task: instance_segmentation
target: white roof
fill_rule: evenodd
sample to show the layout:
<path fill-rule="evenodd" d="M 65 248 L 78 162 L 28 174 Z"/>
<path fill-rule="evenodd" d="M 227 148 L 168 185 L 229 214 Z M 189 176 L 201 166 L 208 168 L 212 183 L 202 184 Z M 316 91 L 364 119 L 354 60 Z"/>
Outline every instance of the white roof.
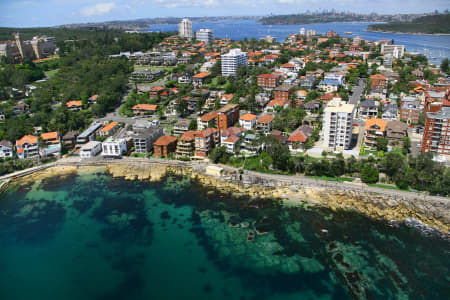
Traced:
<path fill-rule="evenodd" d="M 81 150 L 89 150 L 94 148 L 100 144 L 101 144 L 101 142 L 95 141 L 91 141 L 81 147 Z"/>

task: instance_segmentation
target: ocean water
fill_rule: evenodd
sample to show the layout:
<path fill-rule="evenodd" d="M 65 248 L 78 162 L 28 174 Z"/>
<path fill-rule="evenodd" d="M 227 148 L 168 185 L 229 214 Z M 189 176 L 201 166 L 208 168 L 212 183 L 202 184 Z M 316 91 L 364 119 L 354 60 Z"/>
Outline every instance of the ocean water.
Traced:
<path fill-rule="evenodd" d="M 215 36 L 219 38 L 230 38 L 236 40 L 249 39 L 254 38 L 258 39 L 270 35 L 274 37 L 279 41 L 282 41 L 291 34 L 295 33 L 299 33 L 300 28 L 312 29 L 320 33 L 324 33 L 333 30 L 343 36 L 352 37 L 358 36 L 369 41 L 377 41 L 385 39 L 392 40 L 397 44 L 404 44 L 407 52 L 416 52 L 424 54 L 428 57 L 431 62 L 439 64 L 445 58 L 450 56 L 450 35 L 421 35 L 399 34 L 373 32 L 367 31 L 367 26 L 374 23 L 353 22 L 339 23 L 328 23 L 289 25 L 264 25 L 253 20 L 229 20 L 202 22 L 193 22 L 193 32 L 197 31 L 202 28 L 208 28 L 213 30 Z M 147 30 L 154 31 L 178 31 L 178 25 L 174 24 L 168 25 L 153 25 Z M 352 32 L 354 35 L 346 35 L 345 32 Z"/>
<path fill-rule="evenodd" d="M 415 230 L 404 226 L 392 227 L 385 223 L 371 220 L 354 212 L 333 212 L 328 208 L 284 207 L 278 200 L 252 200 L 232 197 L 212 189 L 205 188 L 187 178 L 170 176 L 160 183 L 136 182 L 114 179 L 104 173 L 58 176 L 39 181 L 10 186 L 0 197 L 0 300 L 36 299 L 329 299 L 450 299 L 450 251 L 449 242 L 437 237 L 427 237 Z"/>

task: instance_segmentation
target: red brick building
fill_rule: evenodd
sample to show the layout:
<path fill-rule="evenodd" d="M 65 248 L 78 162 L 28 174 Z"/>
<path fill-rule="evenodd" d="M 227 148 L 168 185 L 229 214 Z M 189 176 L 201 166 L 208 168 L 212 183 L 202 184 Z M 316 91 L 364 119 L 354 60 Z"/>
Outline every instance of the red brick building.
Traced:
<path fill-rule="evenodd" d="M 284 84 L 280 86 L 276 88 L 275 87 L 274 94 L 274 98 L 277 99 L 281 99 L 287 101 L 289 100 L 290 89 L 291 88 L 287 85 Z"/>
<path fill-rule="evenodd" d="M 387 79 L 384 75 L 380 74 L 377 74 L 370 76 L 371 84 L 371 88 L 380 87 L 381 87 L 384 89 L 388 88 L 387 87 Z"/>
<path fill-rule="evenodd" d="M 216 127 L 219 131 L 227 129 L 227 128 L 232 126 L 239 121 L 239 105 L 237 104 L 228 104 L 220 108 L 217 112 L 217 122 Z"/>
<path fill-rule="evenodd" d="M 161 136 L 155 141 L 153 145 L 154 147 L 154 155 L 158 157 L 162 156 L 167 157 L 169 153 L 172 153 L 176 151 L 177 139 L 176 137 L 172 136 Z"/>
<path fill-rule="evenodd" d="M 276 88 L 277 85 L 280 77 L 279 75 L 271 74 L 262 74 L 257 76 L 257 82 L 258 86 L 259 86 L 266 89 L 272 89 Z"/>

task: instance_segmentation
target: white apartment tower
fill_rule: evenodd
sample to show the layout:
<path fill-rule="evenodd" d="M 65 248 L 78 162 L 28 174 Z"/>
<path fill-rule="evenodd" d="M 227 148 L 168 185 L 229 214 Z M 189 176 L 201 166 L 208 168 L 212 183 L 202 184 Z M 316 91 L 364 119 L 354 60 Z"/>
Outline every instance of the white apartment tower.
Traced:
<path fill-rule="evenodd" d="M 236 75 L 236 72 L 239 66 L 246 66 L 248 65 L 248 61 L 247 52 L 243 52 L 239 49 L 235 48 L 237 49 L 231 49 L 230 52 L 221 56 L 221 64 L 222 76 L 232 76 Z"/>
<path fill-rule="evenodd" d="M 346 150 L 350 148 L 351 139 L 352 139 L 353 118 L 355 111 L 355 105 L 346 103 L 335 97 L 327 106 L 324 111 L 322 135 L 323 146 L 329 150 L 338 151 Z"/>
<path fill-rule="evenodd" d="M 192 40 L 193 38 L 192 23 L 189 19 L 185 18 L 179 23 L 179 36 L 183 38 L 188 38 L 186 39 Z"/>
<path fill-rule="evenodd" d="M 196 39 L 200 41 L 201 42 L 208 44 L 213 43 L 214 39 L 213 37 L 213 33 L 211 29 L 200 29 L 200 30 L 196 32 Z"/>

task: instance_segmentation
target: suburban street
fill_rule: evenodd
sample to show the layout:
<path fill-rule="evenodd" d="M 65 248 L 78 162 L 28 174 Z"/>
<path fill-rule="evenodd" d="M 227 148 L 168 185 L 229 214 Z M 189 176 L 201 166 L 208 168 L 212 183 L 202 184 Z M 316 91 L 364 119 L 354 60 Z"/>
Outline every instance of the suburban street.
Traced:
<path fill-rule="evenodd" d="M 357 105 L 359 101 L 360 100 L 365 88 L 365 83 L 364 79 L 360 79 L 357 85 L 354 86 L 352 92 L 353 92 L 349 99 L 348 103 L 351 104 Z"/>

